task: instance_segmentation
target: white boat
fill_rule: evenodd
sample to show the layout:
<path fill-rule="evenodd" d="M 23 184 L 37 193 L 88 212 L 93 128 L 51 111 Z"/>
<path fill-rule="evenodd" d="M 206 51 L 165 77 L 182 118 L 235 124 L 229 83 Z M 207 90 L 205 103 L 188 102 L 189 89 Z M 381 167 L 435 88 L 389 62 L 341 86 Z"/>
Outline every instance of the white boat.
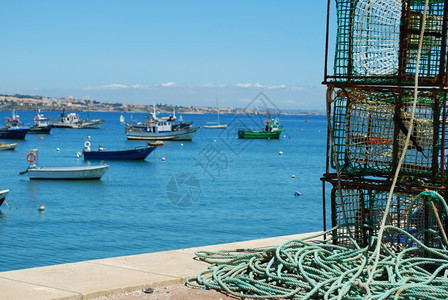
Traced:
<path fill-rule="evenodd" d="M 168 117 L 159 118 L 156 116 L 155 105 L 154 107 L 154 111 L 145 123 L 127 124 L 125 131 L 128 140 L 168 140 L 191 141 L 195 133 L 200 128 L 197 126 L 193 126 L 191 122 L 183 122 L 180 117 L 179 123 L 176 123 L 176 119 L 175 112 Z"/>
<path fill-rule="evenodd" d="M 4 142 L 0 142 L 0 151 L 10 150 L 14 150 L 17 145 L 17 143 L 5 144 Z"/>
<path fill-rule="evenodd" d="M 227 128 L 227 124 L 223 124 L 207 123 L 209 125 L 205 125 L 202 127 L 209 129 L 225 129 Z"/>
<path fill-rule="evenodd" d="M 104 122 L 105 121 L 100 119 L 90 120 L 82 120 L 79 115 L 75 113 L 72 113 L 66 114 L 64 110 L 60 116 L 61 120 L 53 123 L 54 127 L 58 128 L 81 129 L 99 129 Z"/>
<path fill-rule="evenodd" d="M 125 119 L 123 114 L 121 114 L 120 117 L 120 123 L 124 124 L 125 123 Z"/>
<path fill-rule="evenodd" d="M 9 192 L 9 190 L 7 189 L 3 190 L 0 190 L 0 206 L 2 205 L 5 200 L 7 195 Z"/>
<path fill-rule="evenodd" d="M 37 114 L 34 118 L 34 124 L 30 129 L 29 133 L 40 134 L 49 134 L 51 130 L 54 126 L 53 124 L 48 123 L 48 118 L 44 117 L 44 115 L 40 113 L 40 110 L 38 110 Z"/>
<path fill-rule="evenodd" d="M 202 127 L 209 129 L 225 129 L 227 128 L 227 124 L 220 124 L 219 113 L 219 108 L 217 99 L 216 97 L 217 111 L 217 122 L 207 122 L 207 125 L 205 125 Z"/>
<path fill-rule="evenodd" d="M 28 173 L 30 179 L 45 179 L 68 180 L 76 180 L 99 179 L 102 177 L 109 167 L 107 164 L 96 166 L 86 166 L 64 167 L 39 167 L 33 164 L 24 172 L 21 174 Z"/>

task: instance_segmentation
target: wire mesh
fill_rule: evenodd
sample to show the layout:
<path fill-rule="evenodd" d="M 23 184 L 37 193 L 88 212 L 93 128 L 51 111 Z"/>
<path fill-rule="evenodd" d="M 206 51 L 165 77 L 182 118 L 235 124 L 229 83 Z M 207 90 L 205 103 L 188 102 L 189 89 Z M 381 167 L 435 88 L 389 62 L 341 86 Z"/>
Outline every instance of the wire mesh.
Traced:
<path fill-rule="evenodd" d="M 336 47 L 334 65 L 334 76 L 329 76 L 339 82 L 372 83 L 392 84 L 398 82 L 411 84 L 415 78 L 417 51 L 422 23 L 422 18 L 425 1 L 410 0 L 406 1 L 396 0 L 336 0 L 337 18 L 337 24 Z M 427 16 L 419 69 L 419 79 L 421 84 L 429 85 L 440 84 L 442 79 L 445 75 L 446 37 L 444 22 L 446 1 L 436 0 L 430 0 Z"/>
<path fill-rule="evenodd" d="M 353 247 L 352 238 L 361 247 L 367 246 L 371 241 L 371 237 L 377 236 L 381 221 L 385 212 L 386 203 L 390 192 L 360 185 L 353 187 L 344 186 L 340 189 L 334 184 L 332 192 L 333 227 L 339 226 L 333 234 L 337 244 L 349 247 Z M 426 196 L 416 200 L 417 193 L 403 192 L 393 193 L 391 205 L 386 224 L 402 229 L 429 246 L 440 248 L 442 244 L 446 244 L 442 240 L 437 215 L 446 228 L 448 219 L 446 213 L 438 205 L 435 213 L 430 201 Z M 382 243 L 389 245 L 389 249 L 400 251 L 404 248 L 414 246 L 415 242 L 396 231 L 389 231 L 385 230 Z"/>
<path fill-rule="evenodd" d="M 408 132 L 413 98 L 413 92 L 408 90 L 395 91 L 391 90 L 344 88 L 336 91 L 332 101 L 333 105 L 332 128 L 335 146 L 334 151 L 331 155 L 331 167 L 336 169 L 336 160 L 337 158 L 341 173 L 362 176 L 373 176 L 392 177 L 400 155 L 404 149 L 406 136 Z M 442 148 L 439 135 L 440 129 L 439 117 L 441 108 L 439 94 L 423 90 L 419 94 L 411 139 L 411 145 L 408 147 L 400 175 L 413 175 L 423 177 L 434 178 L 438 176 L 440 162 L 439 155 L 433 155 L 440 152 Z"/>

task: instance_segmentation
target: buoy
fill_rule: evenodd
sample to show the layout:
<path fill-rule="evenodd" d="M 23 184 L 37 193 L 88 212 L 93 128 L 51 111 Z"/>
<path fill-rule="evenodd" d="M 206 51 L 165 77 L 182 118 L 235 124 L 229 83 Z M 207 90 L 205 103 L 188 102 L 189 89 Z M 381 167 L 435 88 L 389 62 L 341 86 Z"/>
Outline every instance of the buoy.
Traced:
<path fill-rule="evenodd" d="M 292 178 L 295 178 L 295 175 L 292 175 Z"/>
<path fill-rule="evenodd" d="M 216 142 L 216 139 L 214 139 L 214 142 Z"/>
<path fill-rule="evenodd" d="M 59 153 L 60 149 L 60 148 L 56 148 L 56 149 Z"/>
<path fill-rule="evenodd" d="M 182 143 L 179 145 L 183 146 L 183 143 Z"/>
<path fill-rule="evenodd" d="M 162 157 L 162 161 L 165 162 L 165 157 Z"/>
<path fill-rule="evenodd" d="M 281 151 L 280 150 L 279 155 L 283 155 L 283 152 Z"/>
<path fill-rule="evenodd" d="M 40 137 L 40 140 L 43 140 L 43 137 Z"/>
<path fill-rule="evenodd" d="M 39 208 L 39 211 L 44 211 L 45 209 L 45 207 L 42 203 Z"/>

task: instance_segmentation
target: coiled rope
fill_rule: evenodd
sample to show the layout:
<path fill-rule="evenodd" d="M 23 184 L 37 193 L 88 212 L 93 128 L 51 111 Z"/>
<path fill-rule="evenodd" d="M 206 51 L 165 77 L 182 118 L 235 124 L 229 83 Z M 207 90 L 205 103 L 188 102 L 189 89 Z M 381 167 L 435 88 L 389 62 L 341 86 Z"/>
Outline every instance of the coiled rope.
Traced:
<path fill-rule="evenodd" d="M 214 252 L 206 251 L 195 252 L 200 259 L 211 264 L 210 268 L 201 272 L 195 277 L 187 278 L 187 284 L 194 287 L 215 289 L 241 298 L 258 299 L 274 299 L 287 298 L 312 299 L 448 299 L 448 252 L 446 243 L 441 249 L 428 247 L 405 230 L 390 226 L 385 226 L 384 231 L 401 236 L 407 245 L 401 252 L 396 252 L 383 243 L 375 268 L 371 268 L 376 257 L 370 249 L 379 241 L 375 236 L 368 247 L 360 248 L 354 239 L 349 238 L 352 244 L 350 248 L 339 246 L 333 242 L 337 237 L 328 238 L 321 243 L 316 241 L 337 228 L 300 240 L 292 240 L 271 249 L 246 249 L 224 250 Z M 437 203 L 440 195 L 435 192 L 424 192 L 416 197 L 416 202 L 422 195 Z M 423 234 L 427 231 L 436 236 L 440 236 L 433 230 L 426 230 L 418 233 Z M 443 200 L 443 207 L 448 213 L 448 207 Z M 365 284 L 371 276 L 369 284 Z"/>
<path fill-rule="evenodd" d="M 428 197 L 440 230 L 426 229 L 412 235 L 405 230 L 392 226 L 386 225 L 391 200 L 400 169 L 406 153 L 412 131 L 418 93 L 418 72 L 428 4 L 426 0 L 418 49 L 415 80 L 414 100 L 408 133 L 403 150 L 390 191 L 381 225 L 377 236 L 371 238 L 371 243 L 367 247 L 361 248 L 352 237 L 344 237 L 352 242 L 351 247 L 342 247 L 332 243 L 339 238 L 335 235 L 318 244 L 312 241 L 336 230 L 338 226 L 323 233 L 300 240 L 292 240 L 274 248 L 266 249 L 247 249 L 223 250 L 214 252 L 204 251 L 195 252 L 201 260 L 213 264 L 210 268 L 201 272 L 195 277 L 188 278 L 186 283 L 192 286 L 220 290 L 241 298 L 262 299 L 296 298 L 307 299 L 448 299 L 448 240 L 435 204 L 441 204 L 445 211 L 445 217 L 448 213 L 448 207 L 445 201 L 437 192 L 429 191 L 423 192 L 415 198 L 414 202 L 423 196 Z M 404 249 L 398 252 L 382 242 L 384 232 L 393 233 L 402 238 Z M 430 233 L 440 242 L 441 248 L 432 248 L 425 245 L 415 237 L 426 233 Z"/>

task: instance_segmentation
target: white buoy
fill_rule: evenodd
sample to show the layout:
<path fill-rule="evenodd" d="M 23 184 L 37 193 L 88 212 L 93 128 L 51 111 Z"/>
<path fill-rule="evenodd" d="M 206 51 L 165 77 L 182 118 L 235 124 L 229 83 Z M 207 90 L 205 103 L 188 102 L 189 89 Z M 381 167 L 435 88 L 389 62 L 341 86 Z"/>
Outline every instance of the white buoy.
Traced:
<path fill-rule="evenodd" d="M 41 204 L 38 210 L 42 212 L 43 211 L 45 210 L 45 206 L 42 204 Z"/>
<path fill-rule="evenodd" d="M 60 149 L 60 148 L 56 148 L 56 149 L 59 153 Z"/>
<path fill-rule="evenodd" d="M 165 157 L 162 157 L 162 161 L 165 162 Z"/>
<path fill-rule="evenodd" d="M 182 143 L 179 145 L 183 146 L 183 143 Z"/>
<path fill-rule="evenodd" d="M 280 150 L 279 155 L 283 155 L 283 152 L 281 151 Z"/>
<path fill-rule="evenodd" d="M 292 178 L 295 178 L 295 175 L 292 175 Z"/>

